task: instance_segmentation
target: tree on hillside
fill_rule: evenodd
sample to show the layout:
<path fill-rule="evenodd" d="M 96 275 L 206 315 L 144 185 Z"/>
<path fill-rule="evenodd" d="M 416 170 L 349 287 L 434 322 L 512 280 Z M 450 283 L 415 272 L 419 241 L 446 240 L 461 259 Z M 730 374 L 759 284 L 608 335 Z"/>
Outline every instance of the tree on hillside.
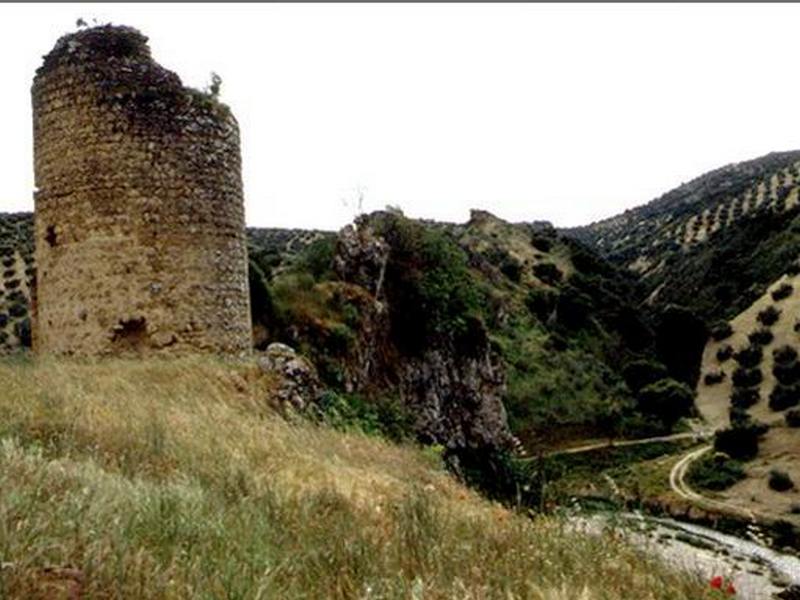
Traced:
<path fill-rule="evenodd" d="M 688 309 L 677 305 L 668 305 L 661 314 L 656 329 L 656 350 L 658 357 L 666 366 L 671 377 L 691 387 L 695 386 L 699 377 L 701 360 L 704 347 L 708 337 L 708 330 L 705 324 L 695 313 Z"/>
<path fill-rule="evenodd" d="M 694 396 L 692 390 L 687 385 L 670 378 L 666 378 L 644 387 L 637 396 L 637 403 L 641 412 L 655 417 L 668 427 L 672 427 L 679 419 L 690 415 L 694 405 Z"/>

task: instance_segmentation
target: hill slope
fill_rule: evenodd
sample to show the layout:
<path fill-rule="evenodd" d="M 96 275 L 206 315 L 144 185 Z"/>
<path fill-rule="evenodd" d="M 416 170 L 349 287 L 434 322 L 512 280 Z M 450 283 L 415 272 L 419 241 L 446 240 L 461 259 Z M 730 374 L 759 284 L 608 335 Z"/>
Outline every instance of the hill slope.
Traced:
<path fill-rule="evenodd" d="M 798 214 L 798 183 L 800 175 L 800 150 L 772 154 L 750 161 L 727 166 L 702 176 L 667 193 L 654 201 L 611 218 L 583 227 L 566 230 L 566 234 L 582 240 L 613 262 L 638 274 L 645 290 L 644 299 L 657 304 L 673 302 L 693 307 L 709 319 L 738 314 L 758 297 L 769 283 L 777 279 L 800 252 L 794 221 Z"/>
<path fill-rule="evenodd" d="M 693 577 L 669 571 L 609 535 L 579 535 L 551 518 L 528 519 L 483 500 L 448 476 L 429 452 L 279 416 L 270 406 L 273 381 L 251 363 L 230 364 L 197 358 L 171 361 L 29 362 L 5 359 L 0 364 L 4 389 L 0 404 L 0 595 L 13 598 L 92 597 L 389 598 L 664 599 L 698 599 L 710 596 Z"/>

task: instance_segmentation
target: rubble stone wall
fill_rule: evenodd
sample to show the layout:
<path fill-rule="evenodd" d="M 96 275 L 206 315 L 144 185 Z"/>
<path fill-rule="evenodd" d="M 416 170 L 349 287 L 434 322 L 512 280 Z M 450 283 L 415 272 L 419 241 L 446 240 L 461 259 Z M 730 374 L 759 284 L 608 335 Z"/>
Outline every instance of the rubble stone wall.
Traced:
<path fill-rule="evenodd" d="M 243 354 L 252 347 L 238 125 L 228 109 L 207 95 L 183 87 L 178 76 L 153 62 L 145 36 L 128 27 L 102 26 L 61 37 L 38 71 L 32 89 L 34 122 L 36 299 L 33 309 L 33 347 L 36 352 L 87 355 L 197 351 Z"/>

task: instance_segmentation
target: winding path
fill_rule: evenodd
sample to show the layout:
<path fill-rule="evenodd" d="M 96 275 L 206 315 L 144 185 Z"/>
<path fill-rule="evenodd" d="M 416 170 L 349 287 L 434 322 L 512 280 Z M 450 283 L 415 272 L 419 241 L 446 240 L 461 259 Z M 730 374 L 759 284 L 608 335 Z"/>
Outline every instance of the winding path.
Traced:
<path fill-rule="evenodd" d="M 713 445 L 707 445 L 697 449 L 693 450 L 682 457 L 673 467 L 670 472 L 669 481 L 671 489 L 681 497 L 705 509 L 731 513 L 745 517 L 755 523 L 756 515 L 752 511 L 706 497 L 691 489 L 684 479 L 692 463 L 713 449 Z"/>

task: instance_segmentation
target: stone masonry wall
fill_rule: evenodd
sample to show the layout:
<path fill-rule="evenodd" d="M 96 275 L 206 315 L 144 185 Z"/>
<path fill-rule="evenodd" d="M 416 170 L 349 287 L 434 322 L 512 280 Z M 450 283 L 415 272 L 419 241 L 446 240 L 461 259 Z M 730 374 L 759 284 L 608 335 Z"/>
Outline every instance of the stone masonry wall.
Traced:
<path fill-rule="evenodd" d="M 61 37 L 37 72 L 32 89 L 34 118 L 36 287 L 33 304 L 33 347 L 36 352 L 88 355 L 196 351 L 243 354 L 252 348 L 238 125 L 227 108 L 206 95 L 183 87 L 178 76 L 153 62 L 145 36 L 127 27 L 102 26 Z"/>

